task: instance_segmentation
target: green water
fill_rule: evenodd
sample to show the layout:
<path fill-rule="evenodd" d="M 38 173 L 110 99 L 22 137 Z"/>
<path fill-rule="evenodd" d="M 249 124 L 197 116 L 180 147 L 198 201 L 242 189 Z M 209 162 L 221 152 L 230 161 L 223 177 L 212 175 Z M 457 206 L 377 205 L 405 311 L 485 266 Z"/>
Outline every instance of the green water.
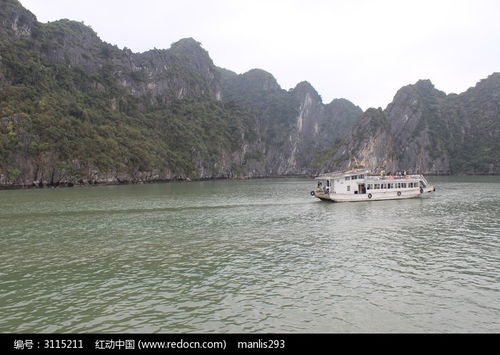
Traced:
<path fill-rule="evenodd" d="M 0 191 L 0 332 L 383 332 L 500 332 L 500 177 L 430 177 L 438 191 L 421 199 L 343 203 L 324 203 L 308 195 L 315 186 L 313 179 L 273 179 L 51 189 Z"/>

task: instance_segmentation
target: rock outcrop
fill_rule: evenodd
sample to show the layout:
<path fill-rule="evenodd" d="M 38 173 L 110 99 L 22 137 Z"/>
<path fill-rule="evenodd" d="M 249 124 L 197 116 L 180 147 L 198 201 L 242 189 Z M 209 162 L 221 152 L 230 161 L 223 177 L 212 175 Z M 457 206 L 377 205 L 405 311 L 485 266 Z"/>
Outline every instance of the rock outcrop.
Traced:
<path fill-rule="evenodd" d="M 223 81 L 223 101 L 243 107 L 256 115 L 256 126 L 259 133 L 260 151 L 265 153 L 263 157 L 265 170 L 260 174 L 269 176 L 300 175 L 313 175 L 316 168 L 312 163 L 317 158 L 317 154 L 345 135 L 362 113 L 361 109 L 345 99 L 337 99 L 326 105 L 322 101 L 320 96 L 310 83 L 305 81 L 298 84 L 292 89 L 288 91 L 282 89 L 271 74 L 259 69 L 253 69 L 246 73 L 239 75 L 226 70 L 221 70 Z"/>
<path fill-rule="evenodd" d="M 500 134 L 500 73 L 495 73 L 460 95 L 452 94 L 448 95 L 436 89 L 429 80 L 420 80 L 416 84 L 405 86 L 397 92 L 392 103 L 384 110 L 378 109 L 368 109 L 345 140 L 343 145 L 339 146 L 333 158 L 325 165 L 325 169 L 340 169 L 355 165 L 361 165 L 374 169 L 382 169 L 388 171 L 405 170 L 433 174 L 500 174 L 500 147 L 498 138 Z"/>

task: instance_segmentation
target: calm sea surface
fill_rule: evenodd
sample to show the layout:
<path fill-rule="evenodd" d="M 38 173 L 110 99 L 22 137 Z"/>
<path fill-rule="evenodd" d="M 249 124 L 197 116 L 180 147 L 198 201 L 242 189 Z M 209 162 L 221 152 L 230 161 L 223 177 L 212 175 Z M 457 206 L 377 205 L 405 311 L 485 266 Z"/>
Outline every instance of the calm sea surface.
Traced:
<path fill-rule="evenodd" d="M 0 332 L 340 332 L 500 332 L 500 177 L 429 177 L 438 190 L 422 199 L 344 203 L 321 202 L 308 194 L 316 185 L 312 179 L 273 179 L 73 188 L 0 191 Z"/>

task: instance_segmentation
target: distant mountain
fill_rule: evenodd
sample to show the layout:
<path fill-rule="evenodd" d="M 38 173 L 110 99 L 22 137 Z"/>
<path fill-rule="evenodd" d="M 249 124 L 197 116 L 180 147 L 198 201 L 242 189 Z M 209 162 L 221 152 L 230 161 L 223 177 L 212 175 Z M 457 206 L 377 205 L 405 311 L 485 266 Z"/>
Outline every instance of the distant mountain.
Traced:
<path fill-rule="evenodd" d="M 358 164 L 371 168 L 377 168 L 389 171 L 403 170 L 416 171 L 432 174 L 500 174 L 500 73 L 495 73 L 460 95 L 452 94 L 448 95 L 435 89 L 430 80 L 422 80 L 413 85 L 406 86 L 398 91 L 393 101 L 385 110 L 377 109 L 369 109 L 363 115 L 329 161 L 324 164 L 324 169 L 339 169 Z"/>
<path fill-rule="evenodd" d="M 35 186 L 155 181 L 162 180 L 311 175 L 328 170 L 346 167 L 354 156 L 365 165 L 443 173 L 498 173 L 499 78 L 497 73 L 461 95 L 447 95 L 435 89 L 428 80 L 401 89 L 386 110 L 369 109 L 365 112 L 345 99 L 337 99 L 325 105 L 314 88 L 305 80 L 289 91 L 281 89 L 273 75 L 257 68 L 241 75 L 216 66 L 205 49 L 193 38 L 180 39 L 168 49 L 137 53 L 103 42 L 93 30 L 81 23 L 69 20 L 41 23 L 16 0 L 0 0 L 0 186 Z"/>

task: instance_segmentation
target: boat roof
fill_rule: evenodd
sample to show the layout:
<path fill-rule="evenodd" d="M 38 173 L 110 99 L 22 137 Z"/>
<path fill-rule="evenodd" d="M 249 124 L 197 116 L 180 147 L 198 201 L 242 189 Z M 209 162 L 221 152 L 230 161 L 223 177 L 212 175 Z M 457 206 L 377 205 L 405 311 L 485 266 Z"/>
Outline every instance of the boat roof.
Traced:
<path fill-rule="evenodd" d="M 368 174 L 372 171 L 369 169 L 352 169 L 352 170 L 333 172 L 331 172 L 318 175 L 315 179 L 321 180 L 338 178 L 348 176 L 366 174 Z"/>

